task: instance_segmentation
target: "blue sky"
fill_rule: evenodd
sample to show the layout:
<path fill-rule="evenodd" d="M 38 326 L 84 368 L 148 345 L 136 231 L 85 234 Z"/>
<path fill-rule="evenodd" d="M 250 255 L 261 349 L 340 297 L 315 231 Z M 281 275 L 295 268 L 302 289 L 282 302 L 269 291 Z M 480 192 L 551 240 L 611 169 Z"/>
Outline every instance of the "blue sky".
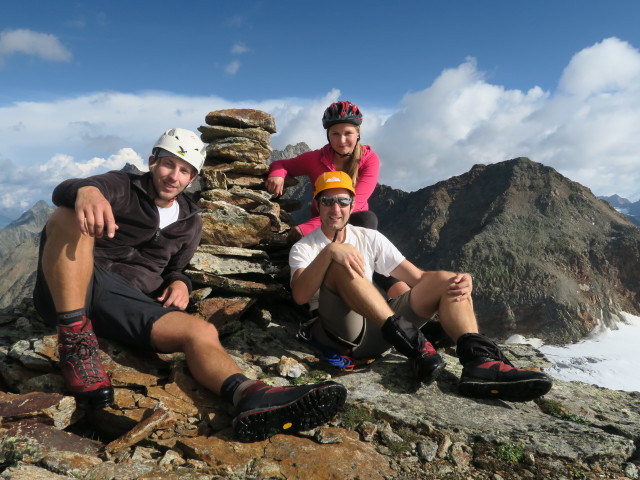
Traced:
<path fill-rule="evenodd" d="M 617 193 L 635 201 L 640 198 L 640 175 L 637 170 L 640 147 L 640 3 L 635 1 L 537 1 L 495 0 L 310 2 L 300 1 L 245 1 L 137 2 L 29 1 L 5 3 L 0 23 L 0 211 L 30 208 L 39 199 L 49 200 L 52 187 L 65 177 L 90 175 L 132 163 L 144 165 L 149 149 L 162 130 L 176 126 L 196 130 L 210 110 L 238 107 L 263 109 L 275 116 L 279 132 L 271 137 L 274 149 L 302 141 L 317 149 L 325 140 L 319 117 L 326 106 L 336 99 L 350 99 L 364 110 L 363 142 L 372 145 L 382 158 L 381 183 L 412 191 L 469 170 L 475 163 L 491 163 L 523 155 L 550 166 L 602 196 Z"/>

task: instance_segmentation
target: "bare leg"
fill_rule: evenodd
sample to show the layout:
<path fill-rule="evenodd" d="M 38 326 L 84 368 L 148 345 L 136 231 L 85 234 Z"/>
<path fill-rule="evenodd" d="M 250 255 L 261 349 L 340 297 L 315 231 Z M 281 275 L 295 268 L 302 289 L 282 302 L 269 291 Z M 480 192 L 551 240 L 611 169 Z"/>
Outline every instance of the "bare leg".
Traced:
<path fill-rule="evenodd" d="M 351 278 L 344 267 L 334 262 L 333 262 L 325 274 L 324 283 L 332 292 L 337 292 L 347 305 L 354 311 L 380 326 L 394 313 L 380 293 L 368 279 L 361 277 Z"/>
<path fill-rule="evenodd" d="M 446 333 L 455 341 L 462 335 L 466 333 L 478 333 L 477 321 L 473 309 L 472 301 L 467 300 L 457 301 L 455 297 L 448 294 L 447 290 L 455 277 L 454 273 L 443 271 L 425 272 L 420 282 L 412 290 L 410 300 L 412 309 L 419 315 L 426 318 L 433 316 L 436 312 L 439 314 L 440 322 Z"/>
<path fill-rule="evenodd" d="M 411 289 L 405 282 L 399 281 L 391 286 L 387 291 L 388 298 L 396 298 L 400 296 Z"/>
<path fill-rule="evenodd" d="M 277 433 L 291 433 L 312 428 L 325 422 L 334 416 L 345 401 L 347 392 L 344 386 L 331 381 L 308 385 L 274 388 L 260 381 L 245 380 L 234 389 L 233 400 L 236 410 L 236 416 L 233 421 L 234 430 L 242 441 L 259 441 Z M 220 344 L 217 330 L 214 325 L 198 317 L 175 311 L 167 313 L 157 320 L 152 329 L 151 338 L 157 348 L 166 351 L 180 351 L 185 353 L 188 366 L 193 377 L 205 387 L 217 394 L 221 394 L 221 388 L 227 379 L 242 372 Z"/>
<path fill-rule="evenodd" d="M 201 318 L 181 312 L 172 311 L 161 317 L 156 321 L 152 329 L 151 336 L 154 345 L 162 351 L 173 352 L 184 352 L 190 372 L 198 382 L 218 395 L 223 382 L 231 375 L 242 372 L 220 344 L 217 330 L 215 326 Z"/>
<path fill-rule="evenodd" d="M 93 331 L 91 322 L 86 316 L 86 294 L 93 271 L 93 256 L 94 238 L 81 234 L 73 209 L 60 207 L 53 213 L 46 226 L 46 239 L 41 258 L 43 272 L 58 315 L 64 313 L 73 315 L 58 325 L 58 351 L 60 359 L 60 366 L 67 389 L 78 398 L 87 400 L 91 406 L 99 408 L 107 406 L 113 402 L 113 388 L 100 360 L 97 340 Z"/>
<path fill-rule="evenodd" d="M 74 209 L 60 207 L 53 213 L 46 226 L 47 241 L 44 247 L 42 258 L 42 268 L 57 311 L 69 311 L 85 307 L 86 294 L 93 270 L 93 253 L 94 241 L 93 237 L 82 235 L 77 225 Z"/>

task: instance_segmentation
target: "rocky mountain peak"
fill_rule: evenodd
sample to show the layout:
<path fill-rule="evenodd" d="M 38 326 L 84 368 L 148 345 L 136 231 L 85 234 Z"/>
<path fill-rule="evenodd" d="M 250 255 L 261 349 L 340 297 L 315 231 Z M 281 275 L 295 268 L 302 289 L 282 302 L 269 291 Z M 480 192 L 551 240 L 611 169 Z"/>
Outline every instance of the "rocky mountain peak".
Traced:
<path fill-rule="evenodd" d="M 640 231 L 606 202 L 595 197 L 589 189 L 566 178 L 553 169 L 524 157 L 489 165 L 476 165 L 469 172 L 411 193 L 401 192 L 380 185 L 370 203 L 380 220 L 380 230 L 393 240 L 407 257 L 423 268 L 471 272 L 475 280 L 475 302 L 482 328 L 493 336 L 503 339 L 513 333 L 538 336 L 552 343 L 577 341 L 599 325 L 610 325 L 617 321 L 620 310 L 636 314 L 639 306 L 638 283 L 629 272 L 630 265 L 638 266 Z"/>

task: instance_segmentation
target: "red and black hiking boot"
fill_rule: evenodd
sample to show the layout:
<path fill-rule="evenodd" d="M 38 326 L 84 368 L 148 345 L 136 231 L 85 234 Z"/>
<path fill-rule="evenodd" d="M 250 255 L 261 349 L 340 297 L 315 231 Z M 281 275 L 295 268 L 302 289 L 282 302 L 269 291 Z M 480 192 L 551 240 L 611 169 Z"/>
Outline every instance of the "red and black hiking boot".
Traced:
<path fill-rule="evenodd" d="M 441 373 L 446 365 L 446 363 L 436 351 L 432 344 L 428 341 L 424 341 L 424 345 L 420 356 L 409 359 L 414 372 L 415 377 L 422 382 L 428 384 L 434 382 Z"/>
<path fill-rule="evenodd" d="M 495 398 L 508 401 L 521 402 L 533 400 L 547 393 L 552 388 L 552 381 L 549 376 L 541 372 L 516 368 L 507 361 L 502 361 L 489 358 L 478 358 L 468 363 L 464 364 L 462 374 L 458 385 L 459 393 L 466 396 L 481 398 Z"/>
<path fill-rule="evenodd" d="M 262 382 L 258 381 L 243 392 L 236 408 L 237 415 L 233 420 L 233 427 L 240 440 L 244 442 L 251 442 L 263 440 L 279 433 L 293 433 L 313 428 L 326 422 L 334 416 L 346 401 L 347 391 L 343 385 L 330 381 L 314 384 L 286 387 L 272 387 Z"/>
<path fill-rule="evenodd" d="M 87 401 L 90 406 L 97 408 L 103 408 L 112 404 L 114 392 L 109 378 L 104 370 L 99 356 L 98 343 L 92 328 L 91 322 L 86 316 L 80 321 L 66 325 L 58 325 L 58 350 L 61 368 L 66 387 L 77 399 Z"/>

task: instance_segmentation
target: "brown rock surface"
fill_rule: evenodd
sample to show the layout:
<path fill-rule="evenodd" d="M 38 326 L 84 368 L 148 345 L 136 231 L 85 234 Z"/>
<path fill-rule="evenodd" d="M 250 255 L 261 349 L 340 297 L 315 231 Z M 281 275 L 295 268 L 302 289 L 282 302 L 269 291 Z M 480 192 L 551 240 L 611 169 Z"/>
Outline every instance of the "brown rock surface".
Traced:
<path fill-rule="evenodd" d="M 216 125 L 227 126 L 237 128 L 252 128 L 256 127 L 264 129 L 271 134 L 276 133 L 276 126 L 274 117 L 267 113 L 253 109 L 228 109 L 224 110 L 213 111 L 207 114 L 204 121 L 209 125 Z"/>

